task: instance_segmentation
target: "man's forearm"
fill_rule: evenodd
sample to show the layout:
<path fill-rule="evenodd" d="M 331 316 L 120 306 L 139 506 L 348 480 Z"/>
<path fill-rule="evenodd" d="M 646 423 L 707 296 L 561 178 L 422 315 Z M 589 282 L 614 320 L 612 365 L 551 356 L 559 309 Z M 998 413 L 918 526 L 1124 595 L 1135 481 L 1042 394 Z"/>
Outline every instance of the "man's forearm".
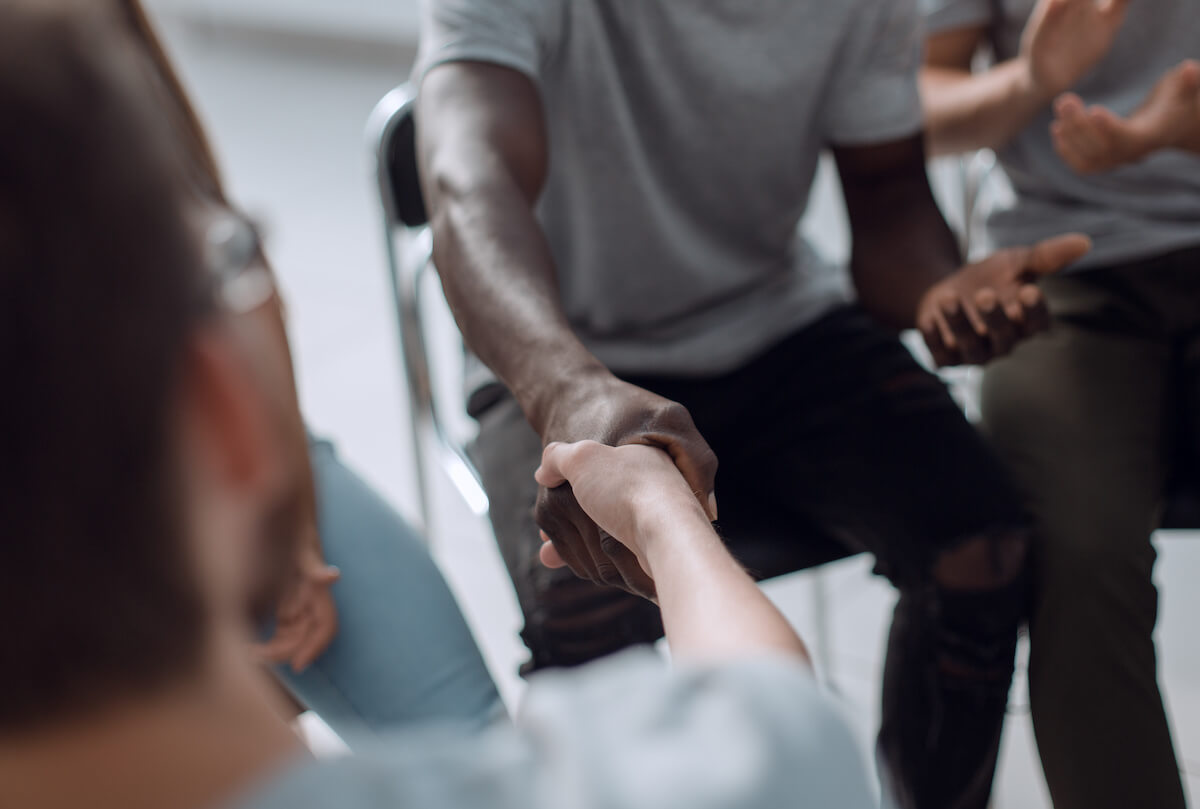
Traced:
<path fill-rule="evenodd" d="M 433 221 L 435 257 L 447 299 L 468 347 L 511 389 L 532 423 L 539 429 L 548 405 L 560 395 L 562 387 L 584 375 L 608 373 L 595 357 L 584 347 L 570 327 L 560 301 L 554 267 L 544 235 L 524 200 L 511 189 L 492 185 L 443 194 Z"/>
<path fill-rule="evenodd" d="M 929 186 L 922 140 L 918 135 L 900 142 L 869 147 L 833 147 L 852 230 L 851 272 L 861 306 L 884 324 L 898 330 L 913 328 L 921 297 L 933 286 L 957 270 L 961 263 L 957 240 L 944 220 Z"/>
<path fill-rule="evenodd" d="M 655 581 L 666 634 L 673 656 L 682 661 L 716 661 L 740 658 L 758 652 L 774 652 L 798 656 L 807 661 L 808 655 L 803 643 L 786 619 L 731 556 L 699 508 L 694 507 L 687 518 L 665 513 L 648 520 L 646 530 L 654 536 L 645 543 L 648 564 Z"/>
<path fill-rule="evenodd" d="M 1018 58 L 1000 64 L 982 73 L 939 67 L 926 67 L 921 70 L 920 85 L 930 154 L 934 156 L 953 154 L 985 148 L 1001 148 L 1019 134 L 1052 99 L 1037 88 L 1026 61 Z"/>

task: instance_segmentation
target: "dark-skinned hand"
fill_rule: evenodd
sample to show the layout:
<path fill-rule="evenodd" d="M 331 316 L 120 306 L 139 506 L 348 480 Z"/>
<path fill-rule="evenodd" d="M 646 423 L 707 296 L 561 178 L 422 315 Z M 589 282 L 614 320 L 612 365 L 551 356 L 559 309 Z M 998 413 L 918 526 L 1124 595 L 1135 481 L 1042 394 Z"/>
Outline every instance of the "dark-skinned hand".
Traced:
<path fill-rule="evenodd" d="M 589 440 L 612 446 L 642 444 L 660 448 L 667 453 L 711 519 L 716 519 L 715 479 L 718 459 L 696 428 L 687 410 L 681 405 L 607 374 L 598 374 L 569 387 L 556 401 L 545 423 L 542 437 L 544 445 Z M 540 529 L 551 541 L 559 557 L 576 575 L 594 582 L 618 587 L 652 600 L 655 596 L 654 584 L 631 551 L 599 528 L 583 511 L 568 484 L 551 489 L 541 486 L 533 515 Z"/>
<path fill-rule="evenodd" d="M 1050 327 L 1050 315 L 1037 281 L 1080 259 L 1091 249 L 1090 239 L 1080 234 L 1068 234 L 1043 241 L 1033 246 L 1002 249 L 981 261 L 966 266 L 934 285 L 923 295 L 918 307 L 917 325 L 938 367 L 967 364 L 980 365 L 1007 354 L 1022 340 Z"/>

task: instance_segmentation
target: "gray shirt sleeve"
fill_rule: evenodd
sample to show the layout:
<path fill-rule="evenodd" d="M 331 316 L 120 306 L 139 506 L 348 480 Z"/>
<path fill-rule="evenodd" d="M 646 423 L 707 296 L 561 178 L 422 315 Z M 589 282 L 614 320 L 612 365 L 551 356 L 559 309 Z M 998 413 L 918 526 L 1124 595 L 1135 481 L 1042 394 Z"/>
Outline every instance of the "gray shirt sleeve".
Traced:
<path fill-rule="evenodd" d="M 917 133 L 921 127 L 922 117 L 917 82 L 921 50 L 920 21 L 914 0 L 864 0 L 860 5 L 857 23 L 851 27 L 840 47 L 839 56 L 827 92 L 827 100 L 823 118 L 826 142 L 837 145 L 866 145 L 900 139 Z"/>
<path fill-rule="evenodd" d="M 561 26 L 562 0 L 422 0 L 421 19 L 421 44 L 413 75 L 418 80 L 436 65 L 454 61 L 480 61 L 514 69 L 536 80 L 556 46 Z"/>
<path fill-rule="evenodd" d="M 991 23 L 996 5 L 995 0 L 919 0 L 921 11 L 927 32 L 936 33 L 963 28 L 974 27 Z"/>

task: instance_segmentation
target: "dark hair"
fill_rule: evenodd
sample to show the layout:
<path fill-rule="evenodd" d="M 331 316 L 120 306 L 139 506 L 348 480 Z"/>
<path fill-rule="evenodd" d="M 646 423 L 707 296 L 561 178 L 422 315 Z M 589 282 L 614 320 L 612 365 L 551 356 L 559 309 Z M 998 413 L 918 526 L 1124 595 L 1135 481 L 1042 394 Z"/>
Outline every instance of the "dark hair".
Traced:
<path fill-rule="evenodd" d="M 205 619 L 182 533 L 171 436 L 172 404 L 189 336 L 200 314 L 200 250 L 185 220 L 184 162 L 162 117 L 153 110 L 153 80 L 123 18 L 108 4 L 91 0 L 6 0 L 0 7 L 0 426 L 0 597 L 5 665 L 0 666 L 0 734 L 94 710 L 114 699 L 162 686 L 197 665 Z"/>

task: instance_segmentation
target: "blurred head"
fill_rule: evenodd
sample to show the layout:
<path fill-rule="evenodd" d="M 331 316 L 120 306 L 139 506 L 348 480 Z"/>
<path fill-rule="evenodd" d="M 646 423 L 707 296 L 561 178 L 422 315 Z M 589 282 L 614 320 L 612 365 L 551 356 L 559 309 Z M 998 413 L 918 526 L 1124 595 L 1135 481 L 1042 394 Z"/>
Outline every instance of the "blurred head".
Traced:
<path fill-rule="evenodd" d="M 10 0 L 0 5 L 0 380 L 0 421 L 5 427 L 0 483 L 0 614 L 6 615 L 5 658 L 15 664 L 0 667 L 0 736 L 85 716 L 171 686 L 197 672 L 216 633 L 246 630 L 247 607 L 296 536 L 295 501 L 304 481 L 287 457 L 271 390 L 280 364 L 279 346 L 254 311 L 272 296 L 251 227 L 196 182 L 195 162 L 161 107 L 161 82 L 118 11 L 94 0 Z"/>

